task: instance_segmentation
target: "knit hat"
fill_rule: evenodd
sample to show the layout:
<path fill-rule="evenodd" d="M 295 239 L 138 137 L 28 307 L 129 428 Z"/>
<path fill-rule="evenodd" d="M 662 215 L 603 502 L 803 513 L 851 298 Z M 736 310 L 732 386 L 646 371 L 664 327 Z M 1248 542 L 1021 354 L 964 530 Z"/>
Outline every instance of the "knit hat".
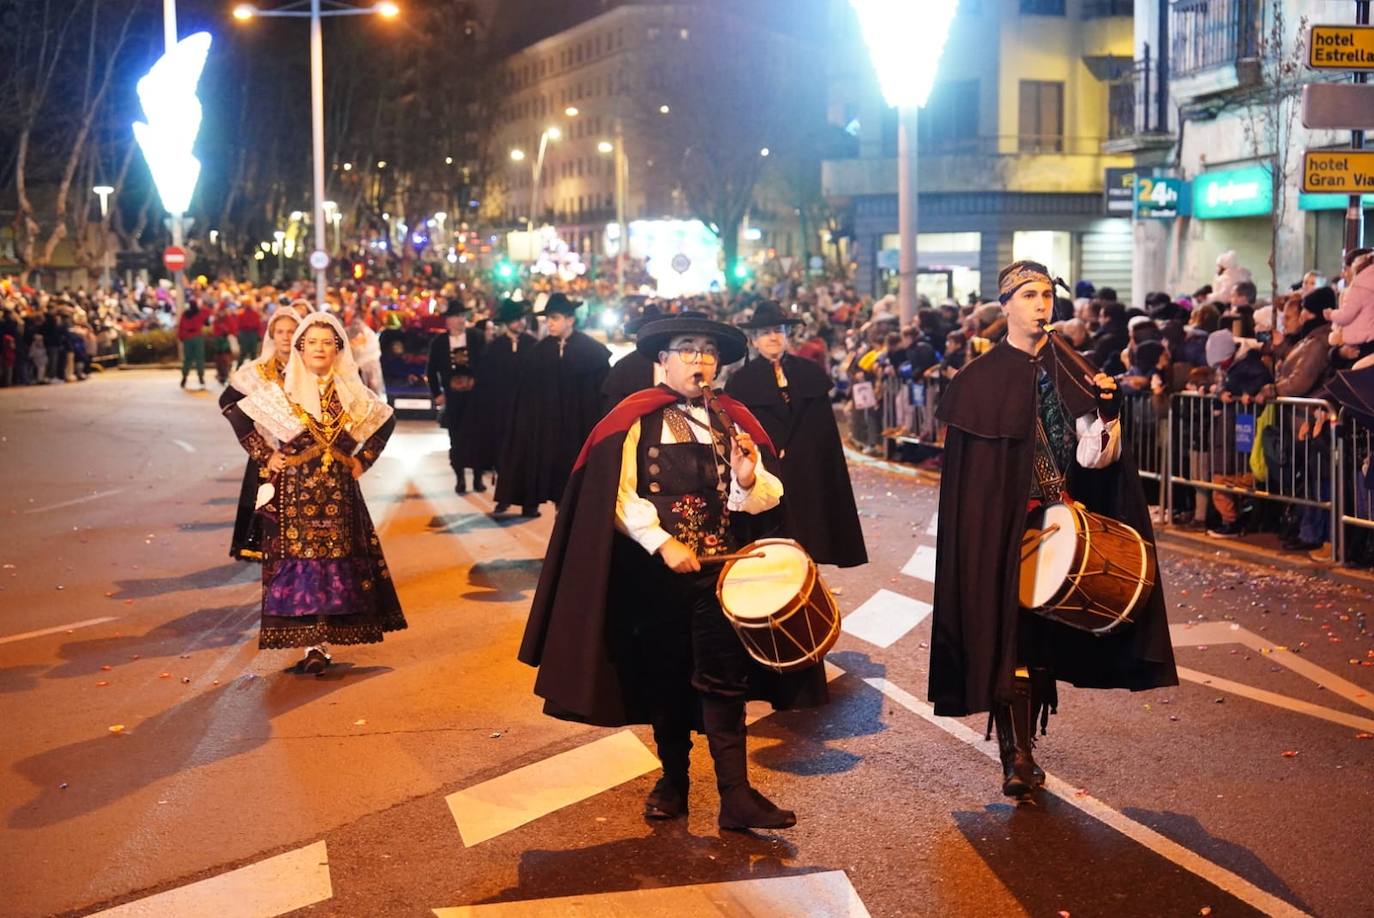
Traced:
<path fill-rule="evenodd" d="M 1154 371 L 1157 367 L 1165 349 L 1163 343 L 1159 341 L 1151 340 L 1140 344 L 1135 348 L 1134 366 L 1148 373 Z"/>
<path fill-rule="evenodd" d="M 1322 317 L 1324 310 L 1334 310 L 1339 306 L 1334 289 L 1328 286 L 1314 288 L 1302 298 L 1302 309 L 1316 316 Z M 1366 277 L 1371 273 L 1367 271 L 1357 276 L 1346 297 L 1357 297 L 1356 302 L 1366 303 L 1374 302 L 1374 277 Z M 1361 277 L 1367 278 L 1361 286 Z"/>
<path fill-rule="evenodd" d="M 1233 357 L 1236 351 L 1236 341 L 1230 329 L 1221 329 L 1209 334 L 1205 346 L 1205 353 L 1208 365 L 1214 367 L 1218 366 Z"/>

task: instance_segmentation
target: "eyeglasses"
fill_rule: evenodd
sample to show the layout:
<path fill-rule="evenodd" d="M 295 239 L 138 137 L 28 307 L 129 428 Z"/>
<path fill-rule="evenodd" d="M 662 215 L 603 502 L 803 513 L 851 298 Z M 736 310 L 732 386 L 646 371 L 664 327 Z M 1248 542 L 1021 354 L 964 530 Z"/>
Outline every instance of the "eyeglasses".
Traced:
<path fill-rule="evenodd" d="M 693 363 L 709 360 L 713 362 L 719 362 L 719 352 L 714 348 L 681 347 L 677 348 L 669 348 L 668 352 L 677 353 L 684 362 Z"/>

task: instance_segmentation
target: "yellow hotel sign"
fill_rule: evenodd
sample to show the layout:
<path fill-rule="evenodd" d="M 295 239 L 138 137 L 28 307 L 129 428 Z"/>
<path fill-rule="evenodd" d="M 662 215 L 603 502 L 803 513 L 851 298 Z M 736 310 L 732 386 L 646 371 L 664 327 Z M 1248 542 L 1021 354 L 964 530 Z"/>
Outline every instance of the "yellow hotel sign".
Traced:
<path fill-rule="evenodd" d="M 1304 153 L 1302 191 L 1308 193 L 1361 194 L 1374 193 L 1374 150 L 1347 150 L 1310 150 Z"/>
<path fill-rule="evenodd" d="M 1313 25 L 1310 30 L 1308 44 L 1308 68 L 1321 70 L 1374 71 L 1374 26 L 1344 25 Z"/>

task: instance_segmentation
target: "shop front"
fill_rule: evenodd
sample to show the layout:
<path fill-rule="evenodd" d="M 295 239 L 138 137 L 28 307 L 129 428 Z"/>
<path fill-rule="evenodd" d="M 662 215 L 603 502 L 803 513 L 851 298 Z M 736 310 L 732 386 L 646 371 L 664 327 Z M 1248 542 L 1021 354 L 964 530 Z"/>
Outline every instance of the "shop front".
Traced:
<path fill-rule="evenodd" d="M 1262 164 L 1204 172 L 1193 178 L 1191 185 L 1191 219 L 1188 231 L 1188 252 L 1184 262 L 1185 276 L 1181 278 L 1182 285 L 1189 290 L 1211 283 L 1216 272 L 1215 263 L 1218 256 L 1227 251 L 1235 251 L 1240 265 L 1250 270 L 1261 290 L 1267 286 L 1268 264 L 1274 244 L 1273 227 L 1273 188 L 1268 168 Z"/>

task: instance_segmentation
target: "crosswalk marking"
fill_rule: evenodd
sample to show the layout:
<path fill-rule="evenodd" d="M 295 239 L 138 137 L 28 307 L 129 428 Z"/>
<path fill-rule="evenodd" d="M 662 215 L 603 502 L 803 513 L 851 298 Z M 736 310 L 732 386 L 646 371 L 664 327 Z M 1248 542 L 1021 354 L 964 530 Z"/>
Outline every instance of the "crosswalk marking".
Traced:
<path fill-rule="evenodd" d="M 1244 684 L 1180 666 L 1176 670 L 1182 679 L 1271 705 L 1325 720 L 1360 731 L 1374 732 L 1374 719 L 1350 714 Z"/>
<path fill-rule="evenodd" d="M 938 513 L 934 513 L 931 517 L 930 521 L 926 529 L 926 535 L 933 536 L 937 535 L 939 523 Z"/>
<path fill-rule="evenodd" d="M 1242 877 L 1204 858 L 1051 774 L 1047 776 L 1045 790 L 1071 806 L 1107 825 L 1134 841 L 1268 915 L 1275 916 L 1301 916 L 1305 913 L 1279 898 L 1261 889 Z M 932 707 L 894 684 L 882 678 L 865 678 L 865 682 L 908 710 L 994 761 L 999 760 L 996 745 L 957 719 L 936 716 Z"/>
<path fill-rule="evenodd" d="M 901 570 L 901 574 L 932 583 L 935 579 L 936 563 L 936 549 L 930 546 L 920 545 L 916 549 L 913 555 Z"/>
<path fill-rule="evenodd" d="M 322 841 L 213 877 L 97 913 L 90 918 L 221 918 L 273 918 L 327 900 L 333 895 L 326 844 Z"/>
<path fill-rule="evenodd" d="M 553 812 L 591 797 L 659 768 L 659 759 L 631 732 L 626 729 L 449 795 L 446 800 L 466 847 L 471 847 Z"/>
<path fill-rule="evenodd" d="M 881 588 L 877 593 L 843 619 L 842 627 L 843 631 L 877 646 L 885 648 L 890 646 L 918 625 L 933 610 L 930 604 Z"/>
<path fill-rule="evenodd" d="M 586 918 L 628 918 L 632 916 L 656 915 L 693 918 L 757 915 L 827 918 L 868 918 L 869 913 L 844 871 L 827 871 L 800 875 L 673 887 L 662 887 L 545 899 L 432 909 L 436 918 L 563 918 L 572 914 Z"/>
<path fill-rule="evenodd" d="M 10 643 L 43 636 L 71 631 L 116 620 L 115 616 L 106 616 L 53 627 L 0 637 L 0 644 Z"/>

